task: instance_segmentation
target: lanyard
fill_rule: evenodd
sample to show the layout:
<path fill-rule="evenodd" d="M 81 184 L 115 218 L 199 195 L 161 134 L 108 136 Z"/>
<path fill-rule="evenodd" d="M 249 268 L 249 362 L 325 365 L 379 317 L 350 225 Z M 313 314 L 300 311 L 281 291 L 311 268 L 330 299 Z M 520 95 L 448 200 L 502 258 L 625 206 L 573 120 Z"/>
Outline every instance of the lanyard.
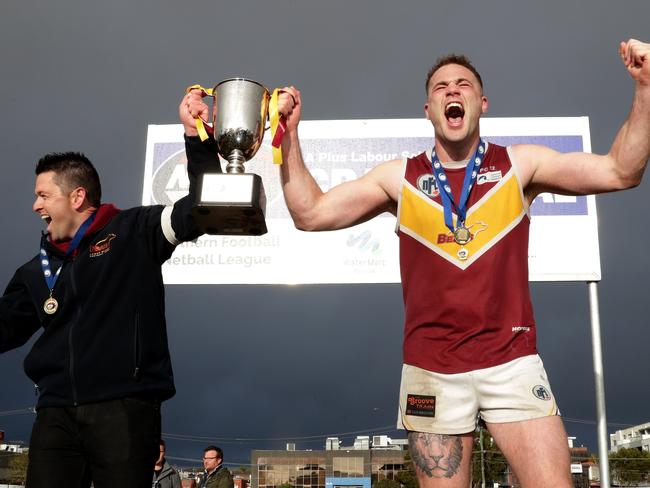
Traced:
<path fill-rule="evenodd" d="M 460 198 L 457 204 L 454 200 L 451 187 L 444 169 L 437 156 L 434 148 L 431 155 L 433 173 L 439 189 L 444 211 L 444 218 L 446 226 L 453 232 L 457 242 L 459 238 L 457 235 L 459 230 L 465 230 L 465 222 L 467 211 L 467 204 L 470 194 L 475 182 L 486 151 L 486 144 L 484 140 L 480 139 L 477 149 L 474 155 L 467 164 Z M 452 214 L 452 206 L 456 210 L 457 218 L 455 229 Z M 458 242 L 462 244 L 467 242 Z"/>
<path fill-rule="evenodd" d="M 53 274 L 50 265 L 50 258 L 42 241 L 40 251 L 41 265 L 46 283 L 50 292 L 50 296 L 52 295 L 53 289 L 64 265 L 68 258 L 77 248 L 81 240 L 89 227 L 95 219 L 95 215 L 94 213 L 84 221 L 77 231 L 67 251 L 63 262 L 55 274 Z"/>

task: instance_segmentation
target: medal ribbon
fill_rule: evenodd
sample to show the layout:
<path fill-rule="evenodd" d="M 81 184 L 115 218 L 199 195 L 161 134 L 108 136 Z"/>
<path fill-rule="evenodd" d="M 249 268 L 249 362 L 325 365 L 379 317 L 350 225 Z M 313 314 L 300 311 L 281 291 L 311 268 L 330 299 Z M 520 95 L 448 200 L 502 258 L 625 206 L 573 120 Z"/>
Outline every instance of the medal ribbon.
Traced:
<path fill-rule="evenodd" d="M 271 141 L 272 148 L 273 162 L 276 164 L 282 164 L 281 142 L 286 130 L 286 117 L 278 112 L 278 99 L 279 95 L 283 90 L 276 88 L 272 94 L 269 103 L 269 115 L 272 143 Z M 210 134 L 212 134 L 214 129 L 206 125 L 199 116 L 195 120 L 197 131 L 201 140 L 204 141 L 208 139 Z M 186 90 L 187 93 L 194 89 L 199 89 L 204 97 L 207 96 L 214 97 L 213 89 L 207 89 L 198 84 L 190 85 Z"/>
<path fill-rule="evenodd" d="M 41 241 L 40 255 L 42 268 L 45 280 L 51 295 L 56 282 L 65 263 L 68 257 L 71 256 L 76 249 L 87 230 L 95 219 L 95 213 L 94 213 L 84 221 L 77 231 L 67 251 L 63 262 L 55 274 L 52 274 L 49 255 L 48 255 L 42 242 Z"/>
<path fill-rule="evenodd" d="M 452 205 L 455 209 L 457 215 L 456 228 L 464 226 L 467 210 L 467 204 L 470 194 L 475 182 L 486 151 L 486 144 L 484 140 L 480 139 L 477 149 L 474 155 L 467 164 L 460 199 L 457 204 L 454 200 L 451 187 L 443 167 L 436 154 L 434 145 L 431 158 L 433 173 L 437 183 L 444 210 L 444 217 L 445 223 L 452 233 L 455 231 L 452 213 Z"/>

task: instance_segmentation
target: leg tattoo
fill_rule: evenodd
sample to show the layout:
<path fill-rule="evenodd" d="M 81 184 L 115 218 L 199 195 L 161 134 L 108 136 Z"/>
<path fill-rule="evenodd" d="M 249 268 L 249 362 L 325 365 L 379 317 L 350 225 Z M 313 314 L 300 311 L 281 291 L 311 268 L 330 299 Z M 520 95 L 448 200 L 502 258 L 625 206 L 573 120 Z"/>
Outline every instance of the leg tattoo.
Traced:
<path fill-rule="evenodd" d="M 440 478 L 452 478 L 458 471 L 461 463 L 463 452 L 461 440 L 460 436 L 434 434 L 415 432 L 409 432 L 408 436 L 409 442 L 409 447 L 414 466 L 429 477 Z"/>

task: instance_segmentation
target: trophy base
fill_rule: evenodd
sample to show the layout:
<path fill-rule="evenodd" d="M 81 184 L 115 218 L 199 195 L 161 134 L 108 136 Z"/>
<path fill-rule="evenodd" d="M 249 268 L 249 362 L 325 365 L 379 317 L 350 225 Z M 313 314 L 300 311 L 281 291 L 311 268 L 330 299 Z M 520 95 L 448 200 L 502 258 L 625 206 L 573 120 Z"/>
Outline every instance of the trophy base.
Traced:
<path fill-rule="evenodd" d="M 203 233 L 214 235 L 252 235 L 257 236 L 267 233 L 267 228 L 264 215 L 266 199 L 261 177 L 259 175 L 246 173 L 240 174 L 207 173 L 199 176 L 198 186 L 199 190 L 192 212 L 196 224 Z"/>

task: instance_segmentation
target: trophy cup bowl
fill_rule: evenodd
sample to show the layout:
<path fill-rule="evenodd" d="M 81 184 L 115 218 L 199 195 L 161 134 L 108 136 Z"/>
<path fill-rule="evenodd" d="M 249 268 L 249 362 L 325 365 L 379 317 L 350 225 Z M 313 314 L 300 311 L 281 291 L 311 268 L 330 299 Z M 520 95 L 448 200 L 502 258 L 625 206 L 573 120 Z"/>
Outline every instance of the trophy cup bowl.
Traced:
<path fill-rule="evenodd" d="M 233 78 L 222 81 L 213 88 L 214 104 L 213 126 L 219 154 L 228 161 L 225 173 L 205 173 L 199 176 L 199 191 L 193 210 L 195 220 L 202 231 L 208 234 L 237 235 L 261 235 L 266 233 L 267 229 L 264 215 L 265 211 L 266 199 L 261 176 L 244 172 L 244 163 L 254 157 L 261 145 L 264 135 L 270 97 L 269 91 L 262 84 L 243 78 Z"/>

